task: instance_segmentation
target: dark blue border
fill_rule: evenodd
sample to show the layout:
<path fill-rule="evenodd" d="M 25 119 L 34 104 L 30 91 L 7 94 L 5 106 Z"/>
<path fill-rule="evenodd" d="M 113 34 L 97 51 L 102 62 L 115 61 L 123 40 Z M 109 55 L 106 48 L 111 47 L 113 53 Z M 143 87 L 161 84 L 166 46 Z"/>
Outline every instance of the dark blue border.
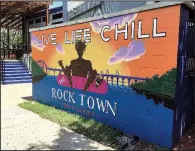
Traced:
<path fill-rule="evenodd" d="M 175 103 L 176 109 L 174 113 L 174 117 L 173 134 L 173 142 L 175 143 L 179 141 L 181 137 L 181 133 L 182 123 L 186 109 L 185 99 L 184 88 L 185 90 L 184 75 L 184 61 L 185 49 L 182 48 L 183 38 L 183 30 L 185 29 L 185 25 L 189 20 L 189 9 L 187 8 L 183 5 L 181 5 L 180 14 L 179 33 L 178 47 L 177 64 L 177 69 L 176 84 Z"/>

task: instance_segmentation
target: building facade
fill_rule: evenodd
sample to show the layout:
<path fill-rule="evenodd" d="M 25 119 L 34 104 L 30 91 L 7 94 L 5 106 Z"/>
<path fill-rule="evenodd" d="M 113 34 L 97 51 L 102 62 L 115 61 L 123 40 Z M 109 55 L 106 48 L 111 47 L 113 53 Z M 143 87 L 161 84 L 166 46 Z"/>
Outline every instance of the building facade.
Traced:
<path fill-rule="evenodd" d="M 121 2 L 117 1 L 86 1 L 86 2 L 75 8 L 68 13 L 68 17 L 70 21 L 75 20 L 83 19 L 91 17 L 99 16 L 101 15 L 108 14 L 121 11 L 128 9 L 130 9 L 138 7 L 149 4 L 147 1 L 125 1 Z"/>
<path fill-rule="evenodd" d="M 138 7 L 146 5 L 153 3 L 155 3 L 155 1 L 128 1 L 130 2 L 125 1 L 121 2 L 117 1 L 71 1 L 67 2 L 63 2 L 63 6 L 58 7 L 50 9 L 49 10 L 49 24 L 59 24 L 68 21 L 70 21 L 82 19 L 98 16 L 115 12 L 121 11 Z M 35 13 L 35 14 L 30 17 L 32 18 L 28 18 L 28 22 L 29 28 L 37 28 L 41 27 L 46 26 L 46 10 L 43 10 L 43 11 Z"/>
<path fill-rule="evenodd" d="M 38 12 L 33 15 L 29 18 L 28 17 L 28 22 L 29 28 L 37 28 L 41 27 L 46 26 L 46 10 L 44 10 L 39 12 Z M 61 7 L 57 7 L 49 10 L 49 24 L 58 24 L 63 22 L 63 6 L 59 6 Z"/>

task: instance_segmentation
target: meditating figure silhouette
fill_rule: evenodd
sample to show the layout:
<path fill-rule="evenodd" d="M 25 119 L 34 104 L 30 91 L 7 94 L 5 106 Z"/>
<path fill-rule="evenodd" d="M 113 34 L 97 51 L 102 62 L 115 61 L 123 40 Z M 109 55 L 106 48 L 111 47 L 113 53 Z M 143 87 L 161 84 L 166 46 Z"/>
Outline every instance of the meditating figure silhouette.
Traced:
<path fill-rule="evenodd" d="M 67 77 L 69 81 L 71 88 L 72 86 L 72 80 L 71 76 L 87 77 L 88 79 L 85 85 L 84 90 L 86 91 L 92 82 L 96 79 L 97 71 L 92 69 L 92 64 L 90 60 L 87 60 L 83 59 L 83 55 L 86 49 L 86 47 L 85 43 L 81 41 L 77 41 L 75 44 L 75 48 L 77 52 L 78 56 L 78 58 L 74 60 L 71 61 L 70 66 L 68 66 L 64 67 L 61 59 L 60 61 L 59 59 L 58 63 L 61 67 L 64 73 Z"/>

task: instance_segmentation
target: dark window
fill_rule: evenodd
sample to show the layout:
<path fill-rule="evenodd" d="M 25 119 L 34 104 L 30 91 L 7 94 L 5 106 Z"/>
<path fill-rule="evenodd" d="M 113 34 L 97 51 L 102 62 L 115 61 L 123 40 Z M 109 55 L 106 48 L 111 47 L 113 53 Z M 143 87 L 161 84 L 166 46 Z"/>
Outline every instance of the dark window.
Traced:
<path fill-rule="evenodd" d="M 39 18 L 35 20 L 35 23 L 41 23 L 41 18 Z"/>
<path fill-rule="evenodd" d="M 53 20 L 58 19 L 63 17 L 63 14 L 61 13 L 59 13 L 52 16 L 52 18 Z"/>
<path fill-rule="evenodd" d="M 34 24 L 34 20 L 31 20 L 27 23 L 30 25 Z"/>
<path fill-rule="evenodd" d="M 195 14 L 193 10 L 190 10 L 189 13 L 189 18 L 192 22 L 194 20 L 194 16 Z"/>
<path fill-rule="evenodd" d="M 42 20 L 44 23 L 46 21 L 46 17 L 43 17 Z"/>
<path fill-rule="evenodd" d="M 64 22 L 61 21 L 52 23 L 54 25 L 55 24 L 59 24 Z"/>

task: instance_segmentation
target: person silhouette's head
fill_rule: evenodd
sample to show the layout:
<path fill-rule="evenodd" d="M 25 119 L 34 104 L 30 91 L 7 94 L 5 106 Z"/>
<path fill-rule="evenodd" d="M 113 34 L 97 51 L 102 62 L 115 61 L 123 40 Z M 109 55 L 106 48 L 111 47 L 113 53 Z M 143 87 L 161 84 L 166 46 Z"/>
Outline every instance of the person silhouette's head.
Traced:
<path fill-rule="evenodd" d="M 86 47 L 85 43 L 80 40 L 75 43 L 75 48 L 79 57 L 82 57 L 85 51 Z"/>

